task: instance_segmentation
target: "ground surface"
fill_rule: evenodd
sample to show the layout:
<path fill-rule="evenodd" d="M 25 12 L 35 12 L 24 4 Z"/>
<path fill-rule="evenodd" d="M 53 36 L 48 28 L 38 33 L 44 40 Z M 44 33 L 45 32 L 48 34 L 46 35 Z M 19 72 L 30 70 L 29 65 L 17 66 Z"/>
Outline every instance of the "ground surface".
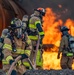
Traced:
<path fill-rule="evenodd" d="M 74 70 L 64 69 L 66 70 L 30 70 L 25 73 L 25 75 L 74 75 Z"/>

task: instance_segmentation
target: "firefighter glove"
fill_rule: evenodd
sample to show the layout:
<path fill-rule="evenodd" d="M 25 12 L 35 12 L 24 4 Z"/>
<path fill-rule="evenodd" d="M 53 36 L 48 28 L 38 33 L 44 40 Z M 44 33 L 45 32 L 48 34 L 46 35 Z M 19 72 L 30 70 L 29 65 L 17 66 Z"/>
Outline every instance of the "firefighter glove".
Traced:
<path fill-rule="evenodd" d="M 17 72 L 14 70 L 13 69 L 11 75 L 17 75 Z"/>
<path fill-rule="evenodd" d="M 27 58 L 29 57 L 25 54 L 21 54 L 22 58 L 20 59 L 22 60 L 26 58 Z"/>
<path fill-rule="evenodd" d="M 15 60 L 10 60 L 9 63 L 11 66 L 12 64 L 14 61 Z"/>

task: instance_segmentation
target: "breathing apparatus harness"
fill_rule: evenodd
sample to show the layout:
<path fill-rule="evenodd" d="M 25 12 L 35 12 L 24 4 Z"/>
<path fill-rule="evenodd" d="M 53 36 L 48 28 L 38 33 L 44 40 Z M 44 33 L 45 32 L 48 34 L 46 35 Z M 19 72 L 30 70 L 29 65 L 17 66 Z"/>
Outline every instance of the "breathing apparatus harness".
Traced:
<path fill-rule="evenodd" d="M 4 57 L 4 54 L 2 52 L 3 48 L 3 44 L 0 48 L 0 60 L 1 62 Z M 4 41 L 4 39 L 0 37 L 0 43 L 3 43 Z"/>
<path fill-rule="evenodd" d="M 16 37 L 15 29 L 21 28 L 21 26 L 19 27 L 14 27 L 14 28 L 9 26 L 8 29 L 9 27 L 9 31 L 8 38 L 11 40 L 12 44 L 12 51 L 14 52 L 18 51 L 16 49 L 14 38 L 15 35 Z M 25 35 L 21 37 L 23 42 L 25 42 L 28 47 L 26 40 L 27 40 L 27 39 L 26 35 L 27 36 L 26 30 L 23 30 L 23 35 Z M 18 37 L 17 39 L 19 39 Z"/>
<path fill-rule="evenodd" d="M 11 28 L 9 25 L 8 29 L 9 27 L 9 32 L 8 37 L 11 41 L 12 45 L 12 51 L 15 52 L 16 52 L 16 47 L 14 41 L 15 32 L 14 34 L 15 28 Z"/>

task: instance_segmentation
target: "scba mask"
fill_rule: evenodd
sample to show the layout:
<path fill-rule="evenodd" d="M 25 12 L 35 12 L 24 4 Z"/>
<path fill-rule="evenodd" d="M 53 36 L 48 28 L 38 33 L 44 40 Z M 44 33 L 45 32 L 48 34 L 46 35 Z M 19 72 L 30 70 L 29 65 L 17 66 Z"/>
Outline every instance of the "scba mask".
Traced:
<path fill-rule="evenodd" d="M 22 38 L 22 28 L 19 28 L 15 30 L 15 35 L 18 39 L 21 38 Z"/>

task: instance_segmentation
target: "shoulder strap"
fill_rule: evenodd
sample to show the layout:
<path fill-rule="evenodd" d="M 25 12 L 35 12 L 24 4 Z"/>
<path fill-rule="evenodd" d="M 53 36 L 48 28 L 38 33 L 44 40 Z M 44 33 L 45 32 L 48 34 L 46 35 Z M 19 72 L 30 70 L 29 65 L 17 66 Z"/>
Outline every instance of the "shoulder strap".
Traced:
<path fill-rule="evenodd" d="M 29 26 L 29 22 L 31 17 L 31 15 L 28 19 L 26 31 L 29 35 L 30 30 Z"/>
<path fill-rule="evenodd" d="M 3 43 L 4 41 L 4 39 L 0 37 L 0 42 Z"/>
<path fill-rule="evenodd" d="M 29 23 L 31 16 L 29 16 L 27 24 L 28 29 L 29 27 Z"/>
<path fill-rule="evenodd" d="M 16 51 L 16 47 L 14 41 L 14 36 L 10 35 L 8 35 L 8 37 L 11 41 L 12 45 L 12 51 L 15 52 Z"/>
<path fill-rule="evenodd" d="M 4 42 L 4 38 L 1 38 L 0 36 L 0 50 L 4 49 L 3 48 Z"/>
<path fill-rule="evenodd" d="M 68 42 L 69 50 L 71 50 L 70 46 L 70 42 L 69 41 L 70 37 L 73 37 L 71 35 L 67 35 L 68 39 Z"/>

